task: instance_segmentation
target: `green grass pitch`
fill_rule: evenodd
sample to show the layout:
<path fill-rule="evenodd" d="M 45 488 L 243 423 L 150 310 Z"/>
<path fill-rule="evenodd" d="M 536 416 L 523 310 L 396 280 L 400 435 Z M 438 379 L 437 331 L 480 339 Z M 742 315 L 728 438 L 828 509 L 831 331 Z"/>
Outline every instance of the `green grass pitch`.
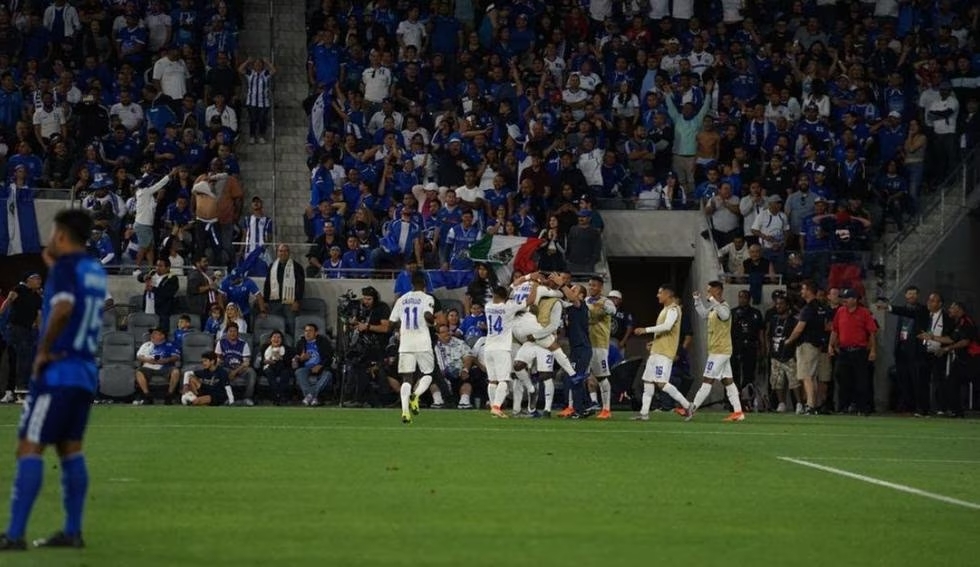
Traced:
<path fill-rule="evenodd" d="M 789 565 L 976 565 L 980 552 L 980 496 L 980 428 L 976 421 L 750 415 L 745 423 L 721 424 L 722 413 L 704 411 L 690 424 L 671 414 L 654 415 L 648 423 L 629 422 L 622 411 L 611 422 L 548 420 L 493 420 L 486 412 L 424 411 L 411 426 L 401 425 L 398 411 L 285 408 L 235 408 L 133 407 L 95 406 L 86 442 L 91 481 L 85 526 L 85 551 L 37 550 L 0 556 L 1 566 L 373 565 L 470 566 L 683 564 L 688 566 Z M 44 486 L 29 527 L 28 538 L 43 537 L 61 526 L 60 475 L 56 458 L 48 454 Z M 13 469 L 12 451 L 19 408 L 0 408 L 0 428 L 10 447 L 0 462 L 0 491 L 6 497 Z M 791 457 L 957 500 L 949 502 L 783 461 L 777 457 Z"/>

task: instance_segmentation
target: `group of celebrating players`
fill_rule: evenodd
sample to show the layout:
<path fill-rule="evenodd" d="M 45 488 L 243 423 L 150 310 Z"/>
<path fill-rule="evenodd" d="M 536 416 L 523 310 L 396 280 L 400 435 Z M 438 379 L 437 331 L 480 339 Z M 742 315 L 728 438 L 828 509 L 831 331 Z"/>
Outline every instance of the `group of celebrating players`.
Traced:
<path fill-rule="evenodd" d="M 608 360 L 612 317 L 616 314 L 616 306 L 602 294 L 603 279 L 595 275 L 586 284 L 572 283 L 570 273 L 515 273 L 509 287 L 493 286 L 484 309 L 487 333 L 475 343 L 472 351 L 486 371 L 488 399 L 493 417 L 506 418 L 503 407 L 509 394 L 513 399 L 514 414 L 521 414 L 525 394 L 529 395 L 531 414 L 550 418 L 555 396 L 555 364 L 567 375 L 568 404 L 557 416 L 576 420 L 593 415 L 600 420 L 610 420 L 612 390 Z M 668 284 L 661 285 L 656 295 L 662 307 L 655 326 L 635 328 L 634 335 L 651 335 L 648 358 L 642 376 L 643 389 L 641 409 L 633 419 L 647 422 L 655 392 L 660 389 L 678 403 L 677 413 L 690 421 L 709 395 L 715 382 L 721 380 L 733 410 L 725 421 L 745 420 L 731 366 L 731 311 L 723 296 L 723 283 L 714 281 L 708 283 L 705 297 L 694 293 L 695 308 L 699 316 L 707 320 L 708 355 L 702 385 L 690 403 L 670 381 L 673 361 L 681 339 L 681 305 L 675 288 Z M 398 298 L 389 317 L 399 330 L 397 371 L 401 381 L 401 414 L 403 423 L 410 423 L 420 410 L 419 397 L 430 388 L 435 365 L 430 328 L 436 322 L 437 300 L 426 292 L 425 274 L 416 271 L 412 279 L 413 290 Z M 589 388 L 601 393 L 601 408 L 587 402 Z M 559 345 L 558 333 L 563 323 L 568 354 Z M 539 389 L 544 393 L 543 412 L 536 413 Z M 531 379 L 532 370 L 537 373 L 541 387 L 537 389 Z"/>

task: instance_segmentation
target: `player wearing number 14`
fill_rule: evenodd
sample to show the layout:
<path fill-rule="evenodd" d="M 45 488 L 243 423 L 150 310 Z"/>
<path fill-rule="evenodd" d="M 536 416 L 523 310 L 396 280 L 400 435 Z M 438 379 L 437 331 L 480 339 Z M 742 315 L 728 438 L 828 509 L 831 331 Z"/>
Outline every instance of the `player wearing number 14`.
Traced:
<path fill-rule="evenodd" d="M 402 422 L 411 423 L 413 415 L 419 415 L 419 396 L 428 390 L 431 385 L 435 362 L 429 327 L 434 323 L 435 299 L 425 292 L 427 282 L 425 273 L 421 270 L 413 273 L 411 278 L 413 290 L 401 296 L 396 302 L 389 316 L 391 322 L 399 325 L 398 373 L 402 381 L 401 390 Z M 413 391 L 412 384 L 416 369 L 422 374 Z"/>
<path fill-rule="evenodd" d="M 100 263 L 86 254 L 86 244 L 93 226 L 93 219 L 82 209 L 60 211 L 55 217 L 51 239 L 44 253 L 53 261 L 45 290 L 41 333 L 30 383 L 30 393 L 25 402 L 18 430 L 17 464 L 11 501 L 11 514 L 6 532 L 0 536 L 0 551 L 26 549 L 25 534 L 28 519 L 42 484 L 44 469 L 42 454 L 46 445 L 54 445 L 60 458 L 66 520 L 63 529 L 49 538 L 33 541 L 36 547 L 82 547 L 82 515 L 88 484 L 88 474 L 82 450 L 82 441 L 98 380 L 95 356 L 101 333 L 103 302 L 106 296 L 106 275 Z"/>
<path fill-rule="evenodd" d="M 523 304 L 508 300 L 509 291 L 501 286 L 495 286 L 492 291 L 492 302 L 486 305 L 484 310 L 487 323 L 487 333 L 484 349 L 488 383 L 488 394 L 492 394 L 490 401 L 493 416 L 502 418 L 507 417 L 501 408 L 506 398 L 513 368 L 512 350 L 513 346 L 513 330 L 515 326 L 515 316 L 526 308 Z"/>

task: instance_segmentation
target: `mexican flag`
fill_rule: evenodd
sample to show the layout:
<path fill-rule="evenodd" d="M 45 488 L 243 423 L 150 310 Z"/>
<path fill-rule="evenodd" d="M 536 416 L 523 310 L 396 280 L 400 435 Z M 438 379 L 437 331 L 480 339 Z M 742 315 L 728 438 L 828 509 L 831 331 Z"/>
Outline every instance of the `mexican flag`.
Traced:
<path fill-rule="evenodd" d="M 540 238 L 492 235 L 488 235 L 475 243 L 469 248 L 469 258 L 475 262 L 485 262 L 494 266 L 498 279 L 502 283 L 509 282 L 514 271 L 519 270 L 524 273 L 529 273 L 535 271 L 537 267 L 534 255 L 541 242 Z"/>

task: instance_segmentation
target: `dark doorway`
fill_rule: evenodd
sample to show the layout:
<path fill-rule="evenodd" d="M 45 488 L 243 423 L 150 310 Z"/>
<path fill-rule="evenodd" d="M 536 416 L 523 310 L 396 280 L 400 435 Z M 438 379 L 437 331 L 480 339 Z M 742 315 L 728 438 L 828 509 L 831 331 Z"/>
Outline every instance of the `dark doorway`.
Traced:
<path fill-rule="evenodd" d="M 654 324 L 661 308 L 656 297 L 657 289 L 661 284 L 668 283 L 674 285 L 683 301 L 684 308 L 689 306 L 690 291 L 688 285 L 692 262 L 691 258 L 608 258 L 612 288 L 622 292 L 624 308 L 633 315 L 635 324 L 647 326 Z M 644 346 L 649 338 L 635 337 L 628 342 L 626 350 L 627 356 L 636 356 L 644 353 Z"/>

